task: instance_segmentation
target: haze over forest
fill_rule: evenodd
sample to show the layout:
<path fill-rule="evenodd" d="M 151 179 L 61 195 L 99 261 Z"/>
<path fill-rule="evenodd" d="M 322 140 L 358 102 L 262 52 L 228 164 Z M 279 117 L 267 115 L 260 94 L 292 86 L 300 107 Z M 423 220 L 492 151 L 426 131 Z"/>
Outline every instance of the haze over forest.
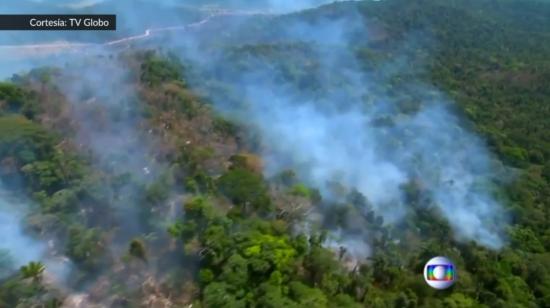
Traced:
<path fill-rule="evenodd" d="M 0 5 L 0 13 L 117 13 L 117 31 L 0 31 L 0 178 L 0 307 L 550 307 L 550 62 L 550 3 L 537 0 L 486 0 L 278 1 L 270 0 L 194 1 L 15 1 Z M 421 274 L 426 261 L 441 254 L 456 262 L 459 280 L 444 292 L 429 288 Z"/>

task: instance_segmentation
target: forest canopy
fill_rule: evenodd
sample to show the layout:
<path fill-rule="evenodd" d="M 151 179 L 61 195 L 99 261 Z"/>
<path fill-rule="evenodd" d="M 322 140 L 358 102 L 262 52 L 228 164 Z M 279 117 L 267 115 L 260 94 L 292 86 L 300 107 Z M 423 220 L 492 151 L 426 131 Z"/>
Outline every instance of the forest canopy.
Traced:
<path fill-rule="evenodd" d="M 208 29 L 200 45 L 214 56 L 201 68 L 189 59 L 159 48 L 135 46 L 58 69 L 35 69 L 0 83 L 0 165 L 2 201 L 9 190 L 11 203 L 21 204 L 23 232 L 14 235 L 47 242 L 35 259 L 15 267 L 17 256 L 0 253 L 0 307 L 64 307 L 78 300 L 88 307 L 240 307 L 550 307 L 550 82 L 550 2 L 513 0 L 491 1 L 386 0 L 342 2 L 281 16 L 263 16 L 222 18 Z M 387 62 L 399 57 L 408 69 L 392 74 L 385 84 L 361 84 L 392 102 L 391 115 L 378 117 L 368 124 L 389 136 L 398 133 L 404 136 L 387 146 L 408 152 L 404 140 L 417 138 L 411 131 L 394 129 L 400 121 L 415 116 L 431 93 L 401 95 L 409 82 L 424 83 L 444 93 L 458 122 L 476 134 L 502 177 L 474 184 L 476 189 L 489 191 L 509 219 L 501 223 L 504 241 L 497 249 L 461 235 L 430 196 L 429 178 L 417 176 L 399 186 L 406 211 L 403 219 L 391 222 L 369 197 L 335 177 L 323 188 L 299 175 L 302 165 L 270 173 L 268 160 L 279 138 L 262 138 L 262 126 L 243 120 L 240 111 L 270 112 L 265 102 L 251 101 L 243 94 L 252 89 L 234 89 L 231 77 L 254 70 L 260 63 L 269 63 L 277 83 L 300 89 L 300 101 L 319 100 L 318 109 L 346 110 L 348 101 L 357 98 L 365 109 L 377 104 L 348 83 L 347 66 L 323 75 L 317 42 L 286 41 L 276 30 L 295 21 L 314 22 L 359 16 L 367 34 L 357 34 L 355 47 L 344 51 L 363 72 L 383 75 Z M 454 286 L 441 292 L 427 287 L 421 273 L 426 260 L 442 254 L 456 262 L 459 278 Z M 322 100 L 334 89 L 347 93 Z M 241 25 L 253 25 L 244 33 L 234 30 Z M 300 128 L 300 118 L 284 119 Z M 292 106 L 296 112 L 308 109 L 305 104 Z M 410 33 L 421 33 L 419 40 L 408 40 Z M 110 74 L 100 78 L 92 72 L 101 70 Z M 337 138 L 339 126 L 328 126 Z M 62 288 L 54 280 L 61 271 Z M 266 42 L 267 32 L 278 40 Z M 223 36 L 210 36 L 225 27 Z M 467 154 L 460 159 L 478 162 Z M 261 93 L 266 101 L 274 93 Z M 315 139 L 315 130 L 307 131 Z"/>

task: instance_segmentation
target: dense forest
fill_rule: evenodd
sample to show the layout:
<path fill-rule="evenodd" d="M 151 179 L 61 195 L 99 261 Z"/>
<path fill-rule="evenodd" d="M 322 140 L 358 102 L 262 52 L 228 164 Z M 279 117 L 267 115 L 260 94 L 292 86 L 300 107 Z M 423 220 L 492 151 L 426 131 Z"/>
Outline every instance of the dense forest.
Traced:
<path fill-rule="evenodd" d="M 47 243 L 43 255 L 21 266 L 0 250 L 0 307 L 550 307 L 550 88 L 550 3 L 542 1 L 496 0 L 417 1 L 387 0 L 336 3 L 288 15 L 222 19 L 201 32 L 228 31 L 222 38 L 199 33 L 201 46 L 213 51 L 224 64 L 202 68 L 176 48 L 133 48 L 76 61 L 64 67 L 39 67 L 0 83 L 0 196 L 15 204 L 28 204 L 24 216 L 24 234 Z M 364 21 L 365 33 L 354 33 L 356 44 L 349 50 L 361 70 L 378 72 L 390 60 L 399 56 L 407 69 L 392 75 L 384 88 L 371 90 L 397 96 L 413 78 L 445 93 L 461 123 L 482 138 L 504 178 L 491 180 L 491 189 L 509 219 L 502 222 L 504 244 L 497 249 L 460 236 L 429 198 L 421 178 L 402 185 L 408 214 L 398 222 L 388 222 L 356 188 L 332 182 L 333 197 L 304 179 L 290 166 L 273 174 L 265 172 L 264 143 L 253 125 L 239 120 L 238 113 L 224 112 L 250 104 L 232 84 L 234 74 L 244 74 L 263 60 L 276 70 L 279 80 L 302 89 L 305 97 L 322 97 L 332 87 L 346 89 L 348 96 L 368 100 L 347 87 L 345 73 L 319 74 L 314 51 L 308 43 L 278 38 L 277 29 L 295 21 L 314 24 L 320 20 L 344 18 L 353 15 Z M 454 286 L 441 292 L 428 287 L 421 273 L 426 261 L 437 255 L 446 255 L 456 263 L 459 278 Z M 397 100 L 396 114 L 375 120 L 382 129 L 422 107 L 423 93 Z M 335 230 L 368 238 L 368 254 L 355 254 L 351 246 L 332 244 Z M 322 215 L 317 225 L 303 226 L 312 214 Z M 266 32 L 277 38 L 266 44 Z M 109 72 L 107 76 L 94 76 L 93 71 Z M 215 102 L 222 98 L 226 104 L 222 109 Z M 234 30 L 244 25 L 246 34 Z M 112 69 L 121 62 L 125 70 Z"/>

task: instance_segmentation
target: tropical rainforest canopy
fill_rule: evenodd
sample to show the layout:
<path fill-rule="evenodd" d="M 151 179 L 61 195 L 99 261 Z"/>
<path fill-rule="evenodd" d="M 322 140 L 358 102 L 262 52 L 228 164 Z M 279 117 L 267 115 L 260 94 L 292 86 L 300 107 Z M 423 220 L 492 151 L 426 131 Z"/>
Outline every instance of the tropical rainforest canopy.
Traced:
<path fill-rule="evenodd" d="M 0 307 L 550 307 L 550 14 L 550 3 L 542 1 L 496 0 L 435 1 L 382 0 L 335 3 L 286 15 L 221 15 L 190 32 L 191 42 L 178 33 L 78 56 L 71 55 L 15 75 L 0 83 L 0 224 L 5 248 L 0 250 Z M 402 172 L 395 172 L 365 158 L 370 151 L 345 138 L 367 134 L 361 131 L 345 132 L 355 117 L 316 118 L 312 108 L 331 115 L 369 114 L 368 132 L 379 148 Z M 421 276 L 426 261 L 441 254 L 455 261 L 459 278 L 454 286 L 441 292 L 430 288 Z M 488 210 L 462 208 L 464 200 L 473 204 L 483 199 Z M 459 199 L 463 183 L 471 184 L 473 198 Z M 361 170 L 359 175 L 339 177 L 329 164 L 340 171 Z M 194 13 L 186 18 L 200 22 L 206 13 Z M 481 218 L 479 224 L 466 225 L 465 217 Z M 342 27 L 351 32 L 334 35 Z M 366 173 L 367 182 L 355 181 Z M 453 179 L 439 180 L 451 173 Z"/>

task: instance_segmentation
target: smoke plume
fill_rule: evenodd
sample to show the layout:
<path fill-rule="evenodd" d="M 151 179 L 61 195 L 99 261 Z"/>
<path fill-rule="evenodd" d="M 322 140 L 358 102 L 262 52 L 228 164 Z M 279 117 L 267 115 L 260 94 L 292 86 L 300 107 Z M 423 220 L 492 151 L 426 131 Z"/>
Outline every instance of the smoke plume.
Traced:
<path fill-rule="evenodd" d="M 429 205 L 437 209 L 447 219 L 459 240 L 473 240 L 492 248 L 500 248 L 506 240 L 501 236 L 506 219 L 502 206 L 493 198 L 492 185 L 500 170 L 481 139 L 476 136 L 453 111 L 453 103 L 439 90 L 421 79 L 416 68 L 398 50 L 382 64 L 368 65 L 358 59 L 359 51 L 370 46 L 375 34 L 361 15 L 352 10 L 345 18 L 320 15 L 312 20 L 303 20 L 292 14 L 282 16 L 266 15 L 250 16 L 242 12 L 230 17 L 202 17 L 204 22 L 159 41 L 165 49 L 175 49 L 193 71 L 186 76 L 198 91 L 210 90 L 203 82 L 228 84 L 238 99 L 232 100 L 213 91 L 209 93 L 217 110 L 252 127 L 261 137 L 260 151 L 266 161 L 266 174 L 271 175 L 288 168 L 297 170 L 300 178 L 312 186 L 320 188 L 325 199 L 339 199 L 330 187 L 336 181 L 349 189 L 355 188 L 365 196 L 378 214 L 383 215 L 387 223 L 399 222 L 407 217 L 409 210 L 403 186 L 416 181 L 429 196 Z M 111 167 L 119 173 L 133 173 L 147 182 L 148 173 L 157 168 L 149 156 L 148 148 L 151 144 L 141 134 L 135 101 L 136 93 L 124 83 L 127 73 L 116 61 L 103 66 L 81 66 L 72 70 L 73 79 L 61 88 L 71 101 L 75 119 L 79 122 L 79 138 L 87 143 L 102 168 Z M 267 13 L 289 12 L 312 7 L 329 1 L 243 1 L 217 3 L 224 8 L 263 10 Z M 121 27 L 133 34 L 144 32 L 147 27 L 133 16 L 151 15 L 129 1 L 119 1 L 116 5 Z M 24 252 L 27 260 L 42 254 L 41 245 L 24 236 L 18 223 L 2 225 L 18 241 L 6 241 L 6 248 L 18 256 L 22 244 L 37 250 Z M 134 201 L 131 196 L 118 202 L 120 223 L 134 221 L 131 207 L 122 206 Z M 189 19 L 182 20 L 165 10 L 163 14 L 155 15 L 159 24 L 172 23 L 176 26 L 189 23 Z M 107 111 L 103 118 L 103 128 L 87 112 L 94 103 Z M 36 64 L 23 58 L 9 69 L 18 70 Z M 344 233 L 342 243 L 351 247 L 353 242 L 362 242 L 357 236 L 346 238 Z M 247 47 L 264 47 L 273 57 L 251 50 Z M 1 210 L 0 219 L 7 219 L 14 215 L 11 210 Z M 189 1 L 184 6 L 202 6 L 206 3 Z M 130 234 L 139 234 L 140 225 L 133 225 Z M 97 48 L 111 52 L 108 46 L 96 44 Z M 131 195 L 135 188 L 130 185 L 124 193 Z M 161 3 L 168 6 L 179 4 L 173 1 Z"/>
<path fill-rule="evenodd" d="M 420 69 L 410 69 L 419 62 L 397 52 L 394 57 L 375 67 L 367 67 L 357 59 L 356 51 L 369 45 L 371 34 L 364 19 L 352 12 L 344 17 L 334 18 L 319 17 L 307 22 L 291 16 L 284 16 L 271 23 L 269 33 L 249 34 L 250 23 L 239 23 L 226 34 L 236 47 L 241 39 L 247 65 L 236 67 L 241 59 L 230 57 L 231 49 L 209 53 L 205 49 L 208 33 L 199 32 L 195 35 L 179 36 L 178 43 L 185 42 L 181 53 L 209 78 L 231 84 L 236 93 L 241 93 L 246 104 L 234 104 L 224 96 L 213 99 L 219 109 L 258 129 L 262 140 L 262 153 L 267 161 L 267 173 L 271 175 L 292 166 L 311 185 L 322 189 L 323 195 L 331 197 L 330 183 L 338 182 L 349 188 L 357 188 L 389 223 L 406 218 L 408 211 L 403 188 L 407 183 L 418 182 L 428 192 L 430 206 L 436 207 L 449 222 L 458 239 L 473 240 L 492 248 L 500 248 L 504 242 L 502 225 L 506 218 L 501 206 L 493 197 L 492 187 L 499 170 L 483 141 L 467 128 L 465 122 L 453 112 L 453 104 L 441 91 L 422 81 L 419 76 Z M 303 79 L 292 75 L 292 68 L 278 63 L 276 44 L 289 48 L 305 49 L 306 55 L 302 58 L 283 61 L 307 71 Z M 273 58 L 259 52 L 246 50 L 246 46 L 263 46 Z M 286 57 L 299 57 L 301 50 Z"/>

